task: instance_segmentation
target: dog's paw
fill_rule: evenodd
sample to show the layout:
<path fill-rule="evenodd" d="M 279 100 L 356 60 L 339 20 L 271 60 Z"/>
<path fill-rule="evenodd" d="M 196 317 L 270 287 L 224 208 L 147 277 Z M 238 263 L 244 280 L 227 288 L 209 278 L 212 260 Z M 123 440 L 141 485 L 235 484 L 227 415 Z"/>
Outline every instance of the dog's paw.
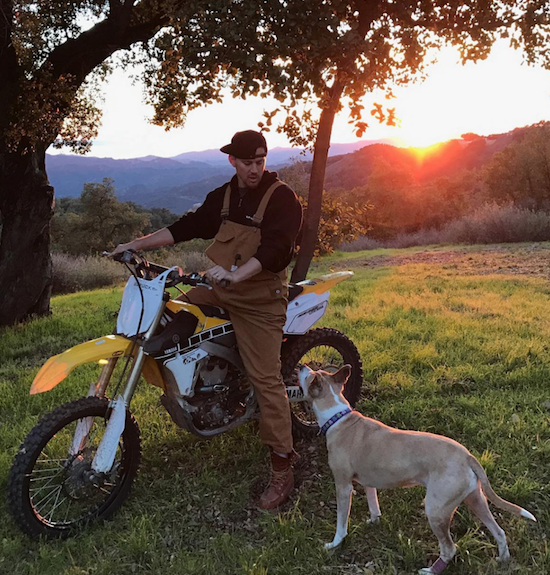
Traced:
<path fill-rule="evenodd" d="M 509 562 L 511 558 L 511 556 L 508 550 L 507 549 L 506 553 L 503 553 L 496 558 L 496 561 L 500 563 L 501 564 L 505 564 Z"/>
<path fill-rule="evenodd" d="M 423 568 L 418 571 L 419 575 L 433 575 L 433 572 L 430 567 L 426 567 L 424 568 Z"/>
<path fill-rule="evenodd" d="M 381 516 L 379 515 L 375 515 L 377 516 L 371 516 L 367 521 L 367 525 L 378 525 L 380 522 Z"/>

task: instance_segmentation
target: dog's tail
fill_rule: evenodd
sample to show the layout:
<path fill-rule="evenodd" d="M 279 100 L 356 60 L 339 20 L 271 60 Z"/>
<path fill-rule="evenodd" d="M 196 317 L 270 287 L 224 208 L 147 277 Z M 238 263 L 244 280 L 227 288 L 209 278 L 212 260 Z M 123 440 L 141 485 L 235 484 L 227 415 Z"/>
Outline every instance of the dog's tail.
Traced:
<path fill-rule="evenodd" d="M 500 497 L 493 489 L 490 484 L 488 478 L 484 469 L 474 456 L 470 455 L 470 467 L 480 481 L 484 492 L 487 497 L 494 505 L 511 513 L 517 516 L 525 518 L 535 522 L 538 520 L 531 513 L 517 505 L 509 502 Z"/>

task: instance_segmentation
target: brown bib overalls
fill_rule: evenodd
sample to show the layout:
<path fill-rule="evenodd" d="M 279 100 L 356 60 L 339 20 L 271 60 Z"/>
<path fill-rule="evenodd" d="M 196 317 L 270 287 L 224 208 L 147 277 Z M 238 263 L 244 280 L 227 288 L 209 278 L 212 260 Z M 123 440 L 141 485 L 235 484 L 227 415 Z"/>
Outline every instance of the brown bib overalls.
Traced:
<path fill-rule="evenodd" d="M 260 410 L 260 436 L 263 443 L 279 453 L 291 453 L 293 445 L 289 404 L 281 374 L 280 353 L 287 307 L 286 270 L 276 273 L 263 270 L 256 275 L 242 282 L 226 287 L 214 285 L 212 290 L 199 287 L 193 288 L 180 298 L 195 304 L 204 304 L 220 306 L 227 310 L 233 323 L 239 349 L 249 380 L 254 387 Z M 231 187 L 227 187 L 221 212 L 222 222 L 213 242 L 205 252 L 210 259 L 227 270 L 243 265 L 256 253 L 261 241 L 261 225 L 268 202 L 276 188 L 284 183 L 276 182 L 266 191 L 253 218 L 254 227 L 228 221 Z"/>

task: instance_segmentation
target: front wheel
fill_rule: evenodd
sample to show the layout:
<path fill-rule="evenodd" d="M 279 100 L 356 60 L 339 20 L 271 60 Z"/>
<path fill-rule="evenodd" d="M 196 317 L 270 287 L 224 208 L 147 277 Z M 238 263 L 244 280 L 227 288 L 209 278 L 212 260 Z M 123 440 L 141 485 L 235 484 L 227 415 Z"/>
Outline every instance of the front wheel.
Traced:
<path fill-rule="evenodd" d="M 299 370 L 304 364 L 315 370 L 336 371 L 345 364 L 351 365 L 352 370 L 349 378 L 345 385 L 343 394 L 353 408 L 359 399 L 362 385 L 362 366 L 360 356 L 354 343 L 344 334 L 334 329 L 328 328 L 320 328 L 308 332 L 302 336 L 295 337 L 287 341 L 283 347 L 281 359 L 282 363 L 282 373 L 285 384 L 293 386 L 299 385 L 298 376 Z M 310 437 L 316 434 L 319 430 L 316 419 L 308 401 L 291 403 L 291 412 L 293 428 L 295 436 Z"/>
<path fill-rule="evenodd" d="M 109 414 L 109 401 L 103 398 L 87 397 L 62 405 L 46 416 L 32 429 L 22 444 L 14 460 L 10 473 L 8 485 L 8 508 L 15 521 L 23 531 L 34 537 L 41 535 L 52 537 L 65 536 L 96 519 L 109 517 L 122 503 L 128 495 L 139 465 L 141 448 L 139 428 L 133 416 L 127 411 L 124 432 L 121 436 L 113 467 L 108 473 L 95 474 L 91 465 L 99 444 L 104 434 Z"/>

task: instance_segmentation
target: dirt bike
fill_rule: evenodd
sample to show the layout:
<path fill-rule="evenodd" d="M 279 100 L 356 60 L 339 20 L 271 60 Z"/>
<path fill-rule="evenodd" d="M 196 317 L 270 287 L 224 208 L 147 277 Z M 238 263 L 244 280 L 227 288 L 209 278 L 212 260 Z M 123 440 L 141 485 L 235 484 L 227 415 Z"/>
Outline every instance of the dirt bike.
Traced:
<path fill-rule="evenodd" d="M 150 262 L 136 252 L 123 252 L 117 259 L 126 265 L 132 274 L 125 287 L 114 334 L 83 343 L 49 359 L 34 378 L 30 393 L 35 394 L 51 390 L 81 364 L 98 361 L 104 365 L 97 381 L 92 383 L 87 396 L 60 406 L 42 418 L 26 437 L 14 459 L 8 482 L 8 508 L 19 527 L 30 536 L 66 536 L 94 520 L 108 518 L 126 499 L 138 470 L 141 452 L 139 427 L 129 409 L 140 376 L 163 391 L 161 402 L 177 425 L 201 437 L 211 437 L 230 430 L 258 417 L 258 408 L 253 388 L 249 384 L 238 350 L 232 324 L 226 311 L 215 306 L 195 305 L 172 298 L 168 290 L 182 285 L 210 287 L 206 277 L 198 273 L 184 274 L 180 268 L 166 268 Z M 288 308 L 281 353 L 282 373 L 291 408 L 294 433 L 307 436 L 318 432 L 315 418 L 303 396 L 297 377 L 300 365 L 307 364 L 314 368 L 335 369 L 344 364 L 352 365 L 352 374 L 346 385 L 345 395 L 353 406 L 359 398 L 362 382 L 362 367 L 358 351 L 350 339 L 338 331 L 330 328 L 310 329 L 326 312 L 331 287 L 352 276 L 353 272 L 339 272 L 289 285 Z M 112 379 L 117 380 L 109 400 L 105 394 Z M 120 376 L 113 376 L 118 361 Z"/>

